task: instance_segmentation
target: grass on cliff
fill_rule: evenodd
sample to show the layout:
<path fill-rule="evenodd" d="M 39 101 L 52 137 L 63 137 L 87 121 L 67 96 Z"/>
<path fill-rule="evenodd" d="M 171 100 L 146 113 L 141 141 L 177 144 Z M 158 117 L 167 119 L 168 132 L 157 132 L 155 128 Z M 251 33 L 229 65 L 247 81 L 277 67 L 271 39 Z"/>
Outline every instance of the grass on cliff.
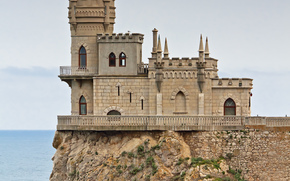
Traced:
<path fill-rule="evenodd" d="M 192 157 L 194 158 L 191 158 L 191 166 L 196 167 L 202 165 L 208 164 L 209 165 L 214 165 L 212 166 L 218 170 L 221 169 L 220 166 L 220 164 L 221 160 L 225 160 L 223 159 L 225 158 L 221 157 L 217 159 L 213 159 L 209 160 L 210 159 L 204 159 L 200 157 L 196 158 Z"/>

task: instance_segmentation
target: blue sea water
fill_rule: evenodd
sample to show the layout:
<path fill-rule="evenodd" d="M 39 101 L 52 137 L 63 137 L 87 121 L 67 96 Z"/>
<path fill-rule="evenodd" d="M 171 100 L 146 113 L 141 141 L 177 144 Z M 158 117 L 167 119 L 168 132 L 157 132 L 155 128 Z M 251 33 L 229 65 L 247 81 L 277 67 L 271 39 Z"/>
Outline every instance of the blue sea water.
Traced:
<path fill-rule="evenodd" d="M 49 180 L 49 177 L 52 170 L 53 164 L 51 159 L 54 154 L 55 150 L 52 146 L 52 143 L 55 131 L 0 131 L 0 181 L 45 181 Z"/>

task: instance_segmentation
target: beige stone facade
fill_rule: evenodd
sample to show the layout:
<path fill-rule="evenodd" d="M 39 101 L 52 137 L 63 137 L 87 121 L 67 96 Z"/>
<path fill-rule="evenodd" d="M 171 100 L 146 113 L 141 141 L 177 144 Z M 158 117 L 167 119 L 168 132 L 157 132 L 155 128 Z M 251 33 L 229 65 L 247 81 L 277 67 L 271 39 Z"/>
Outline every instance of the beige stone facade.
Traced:
<path fill-rule="evenodd" d="M 207 38 L 204 48 L 202 37 L 200 41 L 199 56 L 192 58 L 170 58 L 168 52 L 167 39 L 164 45 L 164 52 L 161 48 L 161 41 L 157 39 L 158 32 L 155 28 L 153 31 L 153 40 L 152 57 L 149 58 L 149 64 L 142 63 L 142 51 L 143 35 L 138 33 L 128 34 L 117 34 L 113 32 L 115 15 L 115 11 L 114 0 L 70 0 L 69 13 L 69 21 L 71 28 L 71 36 L 72 40 L 71 51 L 71 66 L 67 67 L 61 67 L 60 79 L 68 83 L 71 88 L 71 110 L 72 115 L 89 115 L 102 116 L 110 114 L 119 114 L 129 116 L 152 116 L 156 115 L 161 116 L 220 116 L 227 115 L 250 116 L 251 112 L 250 103 L 252 84 L 252 79 L 246 78 L 219 78 L 217 64 L 218 60 L 209 56 L 209 46 Z M 81 100 L 84 96 L 85 101 Z"/>

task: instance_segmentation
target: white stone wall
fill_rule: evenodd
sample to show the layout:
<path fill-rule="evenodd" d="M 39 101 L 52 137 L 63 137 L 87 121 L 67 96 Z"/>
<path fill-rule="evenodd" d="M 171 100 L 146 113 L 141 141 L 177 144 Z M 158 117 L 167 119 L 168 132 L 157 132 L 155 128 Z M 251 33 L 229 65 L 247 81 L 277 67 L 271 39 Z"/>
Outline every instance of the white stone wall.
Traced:
<path fill-rule="evenodd" d="M 123 115 L 148 115 L 149 111 L 149 107 L 148 80 L 147 78 L 140 78 L 136 77 L 134 78 L 130 77 L 110 78 L 103 78 L 99 77 L 94 79 L 94 115 L 107 115 L 108 112 L 112 110 L 117 110 Z M 143 99 L 143 111 L 141 108 L 141 99 Z M 120 96 L 118 96 L 118 86 L 120 86 Z M 130 92 L 132 96 L 130 103 Z"/>
<path fill-rule="evenodd" d="M 76 81 L 72 81 L 71 103 L 72 105 L 72 115 L 79 115 L 79 101 L 81 96 L 84 96 L 86 100 L 87 106 L 87 115 L 93 115 L 93 84 L 92 80 L 78 80 Z"/>
<path fill-rule="evenodd" d="M 97 67 L 98 63 L 97 62 L 97 50 L 96 37 L 79 37 L 75 36 L 77 37 L 72 37 L 71 56 L 71 66 L 74 67 L 78 67 L 79 65 L 79 51 L 81 46 L 84 46 L 85 50 L 86 48 L 87 58 L 87 67 Z"/>

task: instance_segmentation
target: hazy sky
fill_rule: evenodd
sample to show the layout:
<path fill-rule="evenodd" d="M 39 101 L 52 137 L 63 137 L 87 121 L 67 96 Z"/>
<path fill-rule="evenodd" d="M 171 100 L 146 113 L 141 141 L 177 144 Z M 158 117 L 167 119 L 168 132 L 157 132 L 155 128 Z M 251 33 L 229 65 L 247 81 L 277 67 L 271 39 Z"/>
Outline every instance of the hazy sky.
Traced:
<path fill-rule="evenodd" d="M 146 34 L 143 46 L 143 61 L 147 62 L 152 50 L 152 29 L 157 27 L 162 39 L 162 45 L 164 45 L 164 37 L 168 38 L 170 57 L 196 57 L 198 48 L 200 35 L 208 36 L 211 56 L 218 59 L 219 77 L 248 77 L 254 79 L 254 85 L 252 101 L 252 115 L 279 116 L 290 115 L 290 70 L 290 60 L 289 56 L 290 42 L 290 0 L 275 1 L 271 0 L 245 0 L 241 1 L 219 0 L 148 0 L 144 1 L 136 0 L 116 0 L 116 16 L 115 33 L 133 32 Z M 70 87 L 58 78 L 59 66 L 70 65 L 70 35 L 67 14 L 68 0 L 32 0 L 28 1 L 18 0 L 0 1 L 0 15 L 1 19 L 0 36 L 0 74 L 1 90 L 0 129 L 56 129 L 57 115 L 70 115 Z"/>

